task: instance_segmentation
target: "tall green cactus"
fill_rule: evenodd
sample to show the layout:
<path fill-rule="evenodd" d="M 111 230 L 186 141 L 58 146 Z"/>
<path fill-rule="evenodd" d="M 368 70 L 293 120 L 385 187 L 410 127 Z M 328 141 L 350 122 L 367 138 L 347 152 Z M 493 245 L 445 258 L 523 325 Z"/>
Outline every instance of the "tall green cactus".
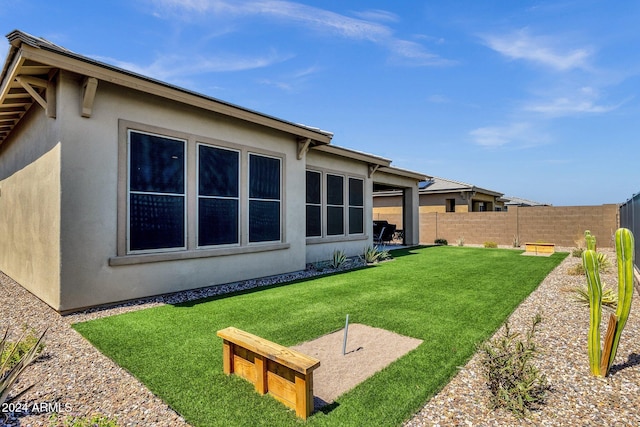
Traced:
<path fill-rule="evenodd" d="M 606 376 L 614 361 L 616 354 L 621 334 L 626 324 L 630 311 L 633 293 L 634 273 L 634 267 L 633 263 L 634 253 L 634 238 L 632 232 L 625 228 L 619 228 L 615 234 L 615 241 L 617 261 L 618 279 L 618 303 L 616 312 L 617 322 L 609 359 L 606 372 L 602 373 Z"/>
<path fill-rule="evenodd" d="M 588 350 L 591 374 L 598 376 L 606 376 L 614 362 L 621 334 L 629 315 L 633 292 L 633 282 L 634 278 L 633 271 L 634 240 L 632 232 L 625 228 L 619 228 L 615 234 L 615 241 L 618 271 L 618 303 L 615 316 L 613 315 L 606 335 L 613 334 L 613 338 L 605 342 L 605 349 L 600 348 L 600 331 L 602 288 L 599 273 L 600 267 L 596 250 L 596 239 L 589 231 L 585 231 L 585 239 L 588 249 L 583 252 L 583 263 L 587 277 L 590 307 L 590 323 L 588 339 Z M 600 359 L 604 352 L 604 360 Z"/>
<path fill-rule="evenodd" d="M 600 376 L 601 351 L 600 340 L 601 307 L 602 289 L 599 273 L 599 265 L 596 251 L 592 249 L 588 249 L 583 252 L 583 263 L 587 277 L 589 297 L 590 317 L 590 324 L 588 338 L 588 349 L 590 368 L 592 374 L 596 376 Z M 589 241 L 587 238 L 587 244 L 589 248 Z"/>

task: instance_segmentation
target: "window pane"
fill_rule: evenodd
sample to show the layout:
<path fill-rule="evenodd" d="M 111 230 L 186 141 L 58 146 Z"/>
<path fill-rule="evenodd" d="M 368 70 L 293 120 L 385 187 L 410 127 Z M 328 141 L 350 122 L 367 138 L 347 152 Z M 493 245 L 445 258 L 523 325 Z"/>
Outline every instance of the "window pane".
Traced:
<path fill-rule="evenodd" d="M 328 206 L 327 209 L 327 235 L 335 235 L 344 234 L 344 211 L 342 207 L 336 207 Z"/>
<path fill-rule="evenodd" d="M 349 207 L 349 234 L 362 234 L 364 230 L 363 225 L 363 208 L 359 208 Z"/>
<path fill-rule="evenodd" d="M 184 192 L 184 141 L 177 140 L 151 135 L 134 132 L 130 132 L 130 191 L 136 191 L 170 193 L 180 194 Z"/>
<path fill-rule="evenodd" d="M 198 208 L 198 246 L 204 246 L 230 244 L 238 243 L 238 201 L 233 199 L 200 198 Z"/>
<path fill-rule="evenodd" d="M 306 237 L 321 236 L 321 206 L 306 205 Z"/>
<path fill-rule="evenodd" d="M 310 171 L 306 171 L 306 203 L 319 204 L 321 203 L 321 174 L 317 172 Z"/>
<path fill-rule="evenodd" d="M 184 196 L 151 195 L 147 194 L 130 194 L 130 250 L 137 250 L 171 248 L 181 248 L 185 246 L 184 214 Z"/>
<path fill-rule="evenodd" d="M 252 198 L 280 200 L 280 159 L 267 157 L 256 155 L 249 155 L 250 162 L 249 197 Z"/>
<path fill-rule="evenodd" d="M 239 193 L 238 189 L 239 171 L 239 153 L 237 152 L 204 145 L 199 145 L 199 194 L 207 196 L 238 197 Z"/>
<path fill-rule="evenodd" d="M 344 199 L 343 195 L 344 191 L 343 184 L 343 177 L 334 175 L 327 175 L 327 204 L 332 205 L 341 205 L 344 203 Z"/>
<path fill-rule="evenodd" d="M 363 201 L 363 180 L 353 178 L 349 178 L 349 205 L 354 206 L 364 206 Z"/>
<path fill-rule="evenodd" d="M 249 203 L 249 242 L 280 241 L 280 201 L 261 201 L 251 200 Z"/>

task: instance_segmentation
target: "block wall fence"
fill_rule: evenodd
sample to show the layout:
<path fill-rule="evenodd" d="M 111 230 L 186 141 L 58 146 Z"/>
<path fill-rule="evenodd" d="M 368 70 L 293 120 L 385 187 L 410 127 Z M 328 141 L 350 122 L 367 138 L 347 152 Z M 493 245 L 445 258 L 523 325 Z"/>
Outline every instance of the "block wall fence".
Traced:
<path fill-rule="evenodd" d="M 465 244 L 482 244 L 489 241 L 502 245 L 512 246 L 516 236 L 522 246 L 527 242 L 545 241 L 563 247 L 576 247 L 576 241 L 582 237 L 586 229 L 596 236 L 598 247 L 607 248 L 614 248 L 613 236 L 620 223 L 619 218 L 619 204 L 608 204 L 597 206 L 577 206 L 511 207 L 505 212 L 476 212 L 448 213 L 420 212 L 420 243 L 432 245 L 435 239 L 445 239 L 454 246 L 459 238 L 463 238 Z M 374 219 L 385 219 L 401 228 L 402 220 L 402 213 L 388 208 L 374 208 Z"/>

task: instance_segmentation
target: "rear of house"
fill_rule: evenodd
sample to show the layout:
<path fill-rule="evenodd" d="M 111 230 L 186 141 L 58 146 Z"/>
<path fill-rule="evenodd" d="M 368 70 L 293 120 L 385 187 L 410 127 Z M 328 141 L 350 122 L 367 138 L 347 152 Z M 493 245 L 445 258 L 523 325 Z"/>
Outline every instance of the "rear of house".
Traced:
<path fill-rule="evenodd" d="M 417 184 L 424 176 L 391 167 L 388 159 L 331 146 L 332 134 L 255 112 L 91 60 L 39 38 L 17 31 L 8 35 L 11 46 L 0 80 L 0 216 L 0 269 L 58 311 L 69 311 L 91 306 L 300 270 L 309 262 L 325 259 L 337 248 L 355 255 L 371 242 L 373 185 L 380 180 L 417 195 Z M 419 242 L 417 221 L 406 242 L 410 244 Z M 417 198 L 408 196 L 408 217 L 414 208 L 417 216 Z"/>

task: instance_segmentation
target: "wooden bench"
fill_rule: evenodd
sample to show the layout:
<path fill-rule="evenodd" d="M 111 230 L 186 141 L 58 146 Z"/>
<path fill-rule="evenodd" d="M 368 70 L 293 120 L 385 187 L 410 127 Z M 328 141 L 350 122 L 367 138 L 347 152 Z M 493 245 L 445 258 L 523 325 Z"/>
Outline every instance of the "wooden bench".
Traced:
<path fill-rule="evenodd" d="M 223 339 L 223 367 L 224 373 L 229 375 L 234 373 L 254 384 L 256 391 L 261 394 L 269 393 L 285 405 L 295 410 L 298 417 L 305 419 L 312 413 L 314 408 L 313 389 L 313 371 L 320 366 L 320 361 L 297 351 L 280 345 L 233 327 L 229 327 L 218 331 L 217 335 Z"/>
<path fill-rule="evenodd" d="M 553 254 L 555 251 L 555 243 L 525 243 L 525 251 L 528 252 L 544 254 Z"/>

